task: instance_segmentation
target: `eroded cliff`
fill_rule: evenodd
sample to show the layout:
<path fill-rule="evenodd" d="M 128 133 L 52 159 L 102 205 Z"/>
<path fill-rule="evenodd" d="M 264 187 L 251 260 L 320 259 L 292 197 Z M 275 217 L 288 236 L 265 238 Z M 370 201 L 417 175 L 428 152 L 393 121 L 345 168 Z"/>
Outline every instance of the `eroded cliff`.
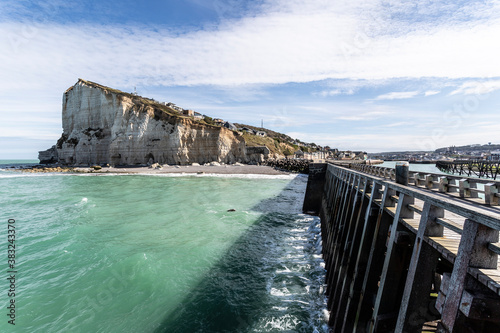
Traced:
<path fill-rule="evenodd" d="M 62 121 L 63 133 L 56 146 L 56 157 L 60 163 L 71 165 L 107 164 L 114 165 L 137 165 L 157 162 L 163 164 L 180 164 L 216 162 L 230 163 L 239 162 L 248 162 L 256 157 L 247 155 L 245 141 L 239 133 L 223 127 L 215 126 L 183 116 L 166 106 L 148 99 L 116 90 L 80 79 L 77 83 L 66 91 L 63 96 Z"/>

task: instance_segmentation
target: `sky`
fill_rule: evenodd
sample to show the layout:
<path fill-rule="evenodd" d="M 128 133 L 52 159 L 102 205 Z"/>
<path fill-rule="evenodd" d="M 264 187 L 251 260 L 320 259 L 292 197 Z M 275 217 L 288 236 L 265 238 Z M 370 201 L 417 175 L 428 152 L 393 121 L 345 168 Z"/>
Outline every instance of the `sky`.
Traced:
<path fill-rule="evenodd" d="M 0 8 L 0 159 L 36 159 L 38 151 L 50 148 L 62 134 L 61 105 L 63 92 L 82 78 L 121 90 L 168 102 L 228 121 L 266 127 L 304 141 L 346 150 L 363 150 L 369 152 L 413 150 L 430 150 L 453 145 L 500 143 L 500 1 L 483 1 L 303 0 L 154 0 L 135 1 L 1 0 Z"/>

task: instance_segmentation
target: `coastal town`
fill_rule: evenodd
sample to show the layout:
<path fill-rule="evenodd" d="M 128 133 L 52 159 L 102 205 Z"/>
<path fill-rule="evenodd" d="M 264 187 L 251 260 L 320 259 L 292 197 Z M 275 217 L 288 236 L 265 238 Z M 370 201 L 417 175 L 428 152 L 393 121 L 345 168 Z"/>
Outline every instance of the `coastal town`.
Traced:
<path fill-rule="evenodd" d="M 404 160 L 414 162 L 432 163 L 438 161 L 470 160 L 483 160 L 500 161 L 500 145 L 489 142 L 488 144 L 474 144 L 463 146 L 455 146 L 439 148 L 434 151 L 414 151 L 394 152 L 374 153 L 368 154 L 370 158 L 376 159 L 380 159 L 388 161 L 395 160 Z"/>

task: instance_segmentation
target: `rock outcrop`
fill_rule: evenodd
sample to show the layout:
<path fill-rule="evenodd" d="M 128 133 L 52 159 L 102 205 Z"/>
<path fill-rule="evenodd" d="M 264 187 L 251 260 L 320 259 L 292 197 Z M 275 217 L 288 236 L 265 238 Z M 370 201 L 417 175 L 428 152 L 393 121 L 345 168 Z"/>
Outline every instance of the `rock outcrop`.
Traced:
<path fill-rule="evenodd" d="M 252 159 L 261 159 L 261 156 L 247 155 L 245 141 L 238 132 L 222 127 L 207 124 L 182 115 L 169 107 L 149 99 L 119 91 L 80 79 L 76 84 L 68 89 L 63 96 L 62 121 L 63 133 L 56 146 L 44 152 L 40 152 L 39 159 L 45 161 L 56 161 L 68 165 L 90 165 L 99 164 L 122 165 L 140 165 L 156 163 L 165 164 L 181 164 L 218 162 L 223 163 L 248 162 Z"/>
<path fill-rule="evenodd" d="M 39 156 L 38 157 L 40 161 L 41 164 L 50 164 L 57 163 L 58 161 L 58 155 L 57 150 L 55 145 L 48 149 L 49 150 L 39 152 Z"/>

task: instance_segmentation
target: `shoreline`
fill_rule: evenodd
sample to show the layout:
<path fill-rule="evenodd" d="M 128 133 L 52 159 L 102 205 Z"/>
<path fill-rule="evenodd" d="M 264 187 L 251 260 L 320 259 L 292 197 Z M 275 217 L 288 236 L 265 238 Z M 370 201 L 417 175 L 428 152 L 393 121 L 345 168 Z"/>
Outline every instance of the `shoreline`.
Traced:
<path fill-rule="evenodd" d="M 235 175 L 239 174 L 244 175 L 250 174 L 261 175 L 284 175 L 299 174 L 293 172 L 276 169 L 270 166 L 238 164 L 239 165 L 207 165 L 191 166 L 185 165 L 181 166 L 177 165 L 165 165 L 160 168 L 153 168 L 145 166 L 135 167 L 136 166 L 118 167 L 103 167 L 99 170 L 95 170 L 90 167 L 74 167 L 46 166 L 42 167 L 36 166 L 32 167 L 8 168 L 1 170 L 8 171 L 14 171 L 24 173 L 46 173 L 69 174 L 153 174 L 207 174 L 220 174 Z"/>

